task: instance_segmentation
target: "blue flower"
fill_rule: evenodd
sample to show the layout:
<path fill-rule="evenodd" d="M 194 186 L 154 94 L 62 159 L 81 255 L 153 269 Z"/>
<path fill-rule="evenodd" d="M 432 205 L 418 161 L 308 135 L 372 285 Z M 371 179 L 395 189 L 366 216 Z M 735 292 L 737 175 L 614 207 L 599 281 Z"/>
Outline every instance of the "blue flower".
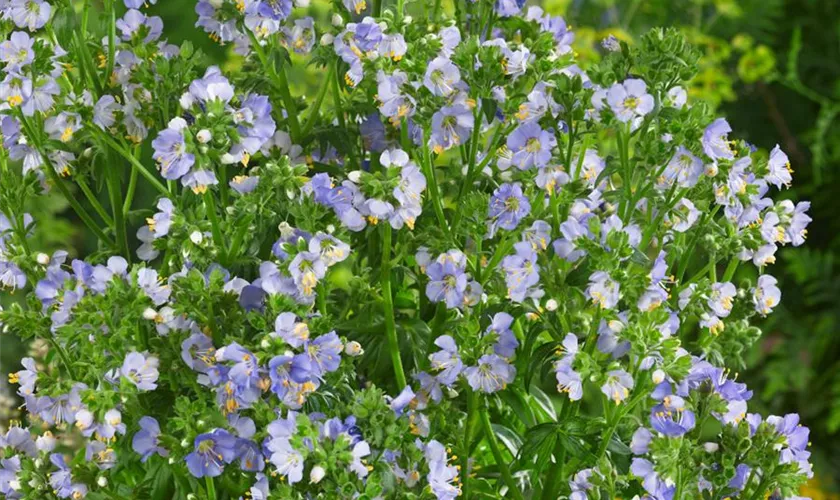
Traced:
<path fill-rule="evenodd" d="M 427 267 L 426 273 L 430 280 L 426 287 L 425 293 L 429 300 L 435 303 L 445 301 L 448 308 L 457 308 L 463 304 L 468 279 L 465 272 L 466 260 L 464 254 L 457 250 L 451 250 L 445 254 L 441 254 L 435 261 Z"/>
<path fill-rule="evenodd" d="M 26 28 L 30 31 L 35 31 L 43 27 L 49 21 L 51 13 L 51 5 L 47 2 L 43 0 L 10 0 L 6 8 L 6 14 L 15 24 L 19 28 Z"/>
<path fill-rule="evenodd" d="M 647 93 L 646 83 L 640 79 L 628 79 L 621 83 L 617 83 L 612 86 L 607 93 L 607 101 L 618 120 L 625 123 L 635 119 L 643 117 L 652 111 L 654 107 L 654 97 Z"/>
<path fill-rule="evenodd" d="M 153 454 L 158 454 L 163 457 L 168 457 L 169 451 L 159 446 L 159 442 L 160 428 L 157 420 L 152 417 L 144 416 L 139 420 L 140 430 L 134 436 L 132 440 L 132 449 L 137 453 L 141 455 L 141 462 L 146 462 Z"/>
<path fill-rule="evenodd" d="M 163 177 L 168 180 L 175 180 L 179 179 L 189 172 L 190 169 L 195 162 L 195 156 L 187 151 L 183 133 L 179 130 L 171 128 L 163 129 L 152 142 L 152 146 L 154 149 L 153 157 L 158 163 L 159 168 Z"/>
<path fill-rule="evenodd" d="M 503 358 L 494 354 L 480 356 L 477 366 L 467 367 L 464 371 L 464 375 L 472 389 L 486 393 L 492 393 L 502 390 L 510 383 L 514 380 L 516 372 L 515 368 Z"/>
<path fill-rule="evenodd" d="M 158 367 L 158 358 L 151 356 L 147 356 L 137 352 L 130 352 L 125 358 L 121 370 L 121 374 L 135 384 L 140 391 L 150 391 L 156 389 L 157 385 L 156 382 L 159 376 Z"/>
<path fill-rule="evenodd" d="M 735 158 L 731 143 L 728 139 L 728 135 L 732 130 L 726 119 L 718 118 L 708 126 L 704 131 L 702 142 L 703 150 L 708 157 L 714 160 L 732 160 Z"/>
<path fill-rule="evenodd" d="M 434 95 L 444 97 L 448 96 L 454 92 L 461 79 L 461 75 L 459 69 L 452 61 L 445 57 L 439 56 L 431 61 L 428 65 L 423 80 L 423 85 Z"/>
<path fill-rule="evenodd" d="M 522 187 L 520 183 L 505 183 L 495 190 L 489 202 L 490 234 L 492 236 L 497 228 L 512 230 L 516 228 L 521 220 L 529 214 L 531 210 L 531 204 L 527 197 L 523 195 Z"/>
<path fill-rule="evenodd" d="M 619 284 L 610 277 L 606 272 L 601 271 L 597 271 L 589 277 L 589 286 L 586 293 L 592 300 L 596 304 L 602 309 L 612 309 L 617 306 L 620 296 L 620 289 Z"/>
<path fill-rule="evenodd" d="M 557 144 L 554 136 L 551 132 L 541 129 L 537 121 L 529 121 L 518 126 L 507 138 L 507 148 L 514 153 L 510 162 L 521 170 L 526 170 L 535 166 L 539 168 L 546 167 L 551 160 L 552 150 Z"/>
<path fill-rule="evenodd" d="M 335 371 L 339 366 L 341 353 L 343 349 L 343 345 L 336 333 L 332 331 L 304 344 L 304 351 L 309 358 L 312 372 L 314 377 L 322 377 L 325 373 Z"/>
<path fill-rule="evenodd" d="M 447 386 L 452 386 L 455 382 L 463 370 L 464 365 L 461 360 L 457 345 L 452 337 L 448 335 L 442 335 L 435 340 L 435 345 L 441 348 L 441 350 L 428 356 L 432 367 L 432 368 L 439 371 L 436 377 L 436 381 Z"/>
<path fill-rule="evenodd" d="M 465 140 L 469 138 L 474 126 L 474 116 L 472 111 L 464 105 L 458 104 L 450 106 L 444 106 L 432 116 L 432 125 L 431 136 L 429 139 L 429 146 L 438 154 L 455 146 L 462 144 Z"/>
<path fill-rule="evenodd" d="M 634 388 L 634 382 L 632 376 L 623 369 L 607 371 L 607 377 L 605 382 L 601 387 L 601 392 L 617 404 L 627 398 L 630 390 Z"/>
<path fill-rule="evenodd" d="M 186 456 L 185 460 L 190 473 L 196 478 L 207 477 L 215 477 L 221 475 L 225 465 L 231 463 L 236 457 L 236 438 L 224 429 L 216 429 L 211 432 L 198 435 L 194 442 L 194 451 Z"/>
<path fill-rule="evenodd" d="M 520 302 L 524 301 L 526 297 L 534 296 L 538 297 L 543 293 L 539 290 L 534 288 L 539 282 L 540 277 L 539 274 L 540 268 L 537 262 L 537 254 L 527 242 L 519 242 L 514 245 L 516 253 L 505 257 L 502 261 L 502 267 L 506 273 L 505 278 L 508 295 L 513 302 Z"/>

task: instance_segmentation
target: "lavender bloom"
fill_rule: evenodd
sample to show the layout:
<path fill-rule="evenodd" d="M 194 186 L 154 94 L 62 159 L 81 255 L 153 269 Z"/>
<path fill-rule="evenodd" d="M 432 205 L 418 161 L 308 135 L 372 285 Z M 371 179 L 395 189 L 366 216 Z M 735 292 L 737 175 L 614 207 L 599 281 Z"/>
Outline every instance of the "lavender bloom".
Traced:
<path fill-rule="evenodd" d="M 10 0 L 4 8 L 6 17 L 12 20 L 18 28 L 26 28 L 30 31 L 35 31 L 43 27 L 49 21 L 51 13 L 51 5 L 47 2 L 43 0 Z"/>
<path fill-rule="evenodd" d="M 159 376 L 158 367 L 158 358 L 151 356 L 146 356 L 137 352 L 130 352 L 125 358 L 121 370 L 121 375 L 132 381 L 140 391 L 150 391 L 156 389 L 157 385 L 156 382 Z"/>
<path fill-rule="evenodd" d="M 309 329 L 306 323 L 297 321 L 297 316 L 293 313 L 285 312 L 278 315 L 275 321 L 275 328 L 274 335 L 278 336 L 291 346 L 296 348 L 300 347 L 309 340 Z"/>
<path fill-rule="evenodd" d="M 227 431 L 222 429 L 216 429 L 211 432 L 198 435 L 194 442 L 194 450 L 184 458 L 191 474 L 196 478 L 207 477 L 216 477 L 222 474 L 225 464 L 231 463 L 236 457 L 236 438 Z"/>
<path fill-rule="evenodd" d="M 764 179 L 769 183 L 774 185 L 780 189 L 782 185 L 789 186 L 792 181 L 792 169 L 787 155 L 776 145 L 770 154 L 768 165 L 768 173 Z"/>
<path fill-rule="evenodd" d="M 636 455 L 642 455 L 648 452 L 650 443 L 652 439 L 652 435 L 648 429 L 644 427 L 639 427 L 634 433 L 631 439 L 630 448 L 632 453 Z"/>
<path fill-rule="evenodd" d="M 507 287 L 508 295 L 514 302 L 523 302 L 527 296 L 535 295 L 540 293 L 532 288 L 539 283 L 539 274 L 540 268 L 537 262 L 537 254 L 527 242 L 520 242 L 513 245 L 517 253 L 505 257 L 502 261 L 502 266 L 506 274 L 505 279 Z"/>
<path fill-rule="evenodd" d="M 415 103 L 413 98 L 405 94 L 401 90 L 403 85 L 407 84 L 408 78 L 404 72 L 396 71 L 389 75 L 380 70 L 377 76 L 377 98 L 379 102 L 379 110 L 385 116 L 391 119 L 392 123 L 397 124 L 402 118 L 411 116 L 413 114 Z"/>
<path fill-rule="evenodd" d="M 0 288 L 6 288 L 13 292 L 19 288 L 25 287 L 27 280 L 25 273 L 15 264 L 11 262 L 0 261 Z"/>
<path fill-rule="evenodd" d="M 171 291 L 168 285 L 160 284 L 158 274 L 154 269 L 148 268 L 141 268 L 137 274 L 137 284 L 156 306 L 162 305 L 168 301 Z"/>
<path fill-rule="evenodd" d="M 216 359 L 220 361 L 231 361 L 235 362 L 228 372 L 229 379 L 238 386 L 238 389 L 244 392 L 258 392 L 259 385 L 261 380 L 259 367 L 256 356 L 235 342 L 216 351 Z"/>
<path fill-rule="evenodd" d="M 26 33 L 17 31 L 9 35 L 9 39 L 0 44 L 0 61 L 6 63 L 5 71 L 17 71 L 22 67 L 32 62 L 34 58 L 34 52 L 32 48 L 35 40 Z"/>
<path fill-rule="evenodd" d="M 6 498 L 12 500 L 21 498 L 21 493 L 18 491 L 19 487 L 19 483 L 17 474 L 21 471 L 21 466 L 20 457 L 16 456 L 12 456 L 8 458 L 0 459 L 0 493 L 4 494 Z"/>
<path fill-rule="evenodd" d="M 537 122 L 529 121 L 517 127 L 507 138 L 507 148 L 514 153 L 510 161 L 521 170 L 526 170 L 534 166 L 541 168 L 546 167 L 551 159 L 551 151 L 556 145 L 556 140 L 553 134 L 546 130 L 542 130 Z"/>
<path fill-rule="evenodd" d="M 352 13 L 359 15 L 366 10 L 367 6 L 366 0 L 343 0 L 343 5 Z"/>
<path fill-rule="evenodd" d="M 671 159 L 662 175 L 657 180 L 657 186 L 660 190 L 669 188 L 675 184 L 683 188 L 692 188 L 698 181 L 700 176 L 703 172 L 704 168 L 702 161 L 683 146 L 679 146 Z"/>
<path fill-rule="evenodd" d="M 497 334 L 497 339 L 494 348 L 494 352 L 498 355 L 505 358 L 511 358 L 515 353 L 516 348 L 519 346 L 519 342 L 511 328 L 511 326 L 514 320 L 512 316 L 503 312 L 494 315 L 491 324 L 484 334 Z"/>
<path fill-rule="evenodd" d="M 320 255 L 309 251 L 298 253 L 289 265 L 289 271 L 299 292 L 305 300 L 311 299 L 315 293 L 315 288 L 320 280 L 323 279 L 326 273 L 326 264 L 320 259 Z"/>
<path fill-rule="evenodd" d="M 200 103 L 219 103 L 226 104 L 230 102 L 234 95 L 234 90 L 227 78 L 223 76 L 220 69 L 215 66 L 208 68 L 203 77 L 192 82 L 189 87 L 189 92 L 186 99 L 182 97 L 187 103 L 191 103 L 197 100 Z"/>
<path fill-rule="evenodd" d="M 629 396 L 629 390 L 633 389 L 634 383 L 632 376 L 624 370 L 612 370 L 608 372 L 606 382 L 601 386 L 601 390 L 607 397 L 612 399 L 617 405 Z"/>
<path fill-rule="evenodd" d="M 813 219 L 805 213 L 810 209 L 810 202 L 805 201 L 797 203 L 794 207 L 789 200 L 784 200 L 781 204 L 786 213 L 790 216 L 790 221 L 789 225 L 785 231 L 787 241 L 791 242 L 792 246 L 799 246 L 804 243 L 807 233 L 807 226 Z"/>
<path fill-rule="evenodd" d="M 664 219 L 666 223 L 672 226 L 673 230 L 679 233 L 684 232 L 691 228 L 698 219 L 700 214 L 699 210 L 695 206 L 688 198 L 682 198 L 675 206 L 672 211 L 667 214 Z"/>
<path fill-rule="evenodd" d="M 449 96 L 455 89 L 458 84 L 461 80 L 460 72 L 456 65 L 448 58 L 439 56 L 429 63 L 426 70 L 423 81 L 423 85 L 434 95 L 444 97 Z"/>
<path fill-rule="evenodd" d="M 468 138 L 472 131 L 474 126 L 474 116 L 471 110 L 461 104 L 457 104 L 452 106 L 444 106 L 432 116 L 432 127 L 431 136 L 429 142 L 430 147 L 438 154 L 454 146 L 460 145 L 464 138 Z"/>
<path fill-rule="evenodd" d="M 618 283 L 611 279 L 607 273 L 602 271 L 597 271 L 590 276 L 589 286 L 587 289 L 587 295 L 592 299 L 593 303 L 598 304 L 603 309 L 612 309 L 617 306 L 620 296 L 620 288 Z"/>
<path fill-rule="evenodd" d="M 168 180 L 175 180 L 179 179 L 189 172 L 190 169 L 195 162 L 195 156 L 187 151 L 183 133 L 179 129 L 167 128 L 160 132 L 155 140 L 152 141 L 152 146 L 154 150 L 153 158 L 157 161 L 162 176 Z"/>
<path fill-rule="evenodd" d="M 145 35 L 142 40 L 145 43 L 153 42 L 161 37 L 163 26 L 162 18 L 156 16 L 148 17 L 136 9 L 129 9 L 123 17 L 116 21 L 116 27 L 120 33 L 120 37 L 125 41 L 129 41 L 137 35 Z"/>
<path fill-rule="evenodd" d="M 732 131 L 731 127 L 725 119 L 719 118 L 710 124 L 704 131 L 702 140 L 702 144 L 704 151 L 708 157 L 714 160 L 733 160 L 735 156 L 731 144 L 732 144 L 728 139 L 728 133 Z"/>
<path fill-rule="evenodd" d="M 619 121 L 626 123 L 634 119 L 643 117 L 652 111 L 654 107 L 654 100 L 652 96 L 647 93 L 646 83 L 642 80 L 638 79 L 628 79 L 621 83 L 616 83 L 609 90 L 607 94 L 607 101 Z"/>
<path fill-rule="evenodd" d="M 555 362 L 555 372 L 557 383 L 557 390 L 561 393 L 567 393 L 571 401 L 581 400 L 583 391 L 582 386 L 582 380 L 580 374 L 573 369 L 570 361 L 567 362 L 562 359 Z"/>
<path fill-rule="evenodd" d="M 440 370 L 436 377 L 437 382 L 451 387 L 455 382 L 458 376 L 463 370 L 464 366 L 461 360 L 457 346 L 453 338 L 448 335 L 439 336 L 435 341 L 435 345 L 443 349 L 428 356 L 433 369 Z"/>
<path fill-rule="evenodd" d="M 492 393 L 503 389 L 514 380 L 516 372 L 515 368 L 502 358 L 494 354 L 480 356 L 477 366 L 467 367 L 464 371 L 464 375 L 472 389 L 486 393 Z"/>
<path fill-rule="evenodd" d="M 496 0 L 494 4 L 494 11 L 501 17 L 512 17 L 519 13 L 524 4 L 524 0 Z"/>
<path fill-rule="evenodd" d="M 735 475 L 730 481 L 727 486 L 734 489 L 736 491 L 742 491 L 745 487 L 748 479 L 752 470 L 750 466 L 746 464 L 740 464 L 736 466 Z"/>
<path fill-rule="evenodd" d="M 737 290 L 733 284 L 729 282 L 723 283 L 716 283 L 712 285 L 711 293 L 709 298 L 707 304 L 714 314 L 720 318 L 724 318 L 728 316 L 732 309 L 733 305 L 733 300 L 737 292 Z"/>
<path fill-rule="evenodd" d="M 286 44 L 290 47 L 297 53 L 302 54 L 306 54 L 310 52 L 314 46 L 315 40 L 314 20 L 310 17 L 305 17 L 294 21 L 294 26 L 290 28 L 284 26 L 282 29 L 285 39 Z"/>
<path fill-rule="evenodd" d="M 343 346 L 337 334 L 333 331 L 318 337 L 313 341 L 304 344 L 304 350 L 311 363 L 311 369 L 314 377 L 322 377 L 325 373 L 334 371 L 338 369 L 340 362 L 340 358 Z"/>
<path fill-rule="evenodd" d="M 448 308 L 456 308 L 461 306 L 463 302 L 468 280 L 465 270 L 466 262 L 465 256 L 459 250 L 452 250 L 445 254 L 442 254 L 431 264 L 426 268 L 426 273 L 430 280 L 426 287 L 425 293 L 429 300 L 436 303 L 444 300 Z"/>
<path fill-rule="evenodd" d="M 55 453 L 50 455 L 50 462 L 59 470 L 49 473 L 49 483 L 56 495 L 61 498 L 83 498 L 87 493 L 87 486 L 82 483 L 73 483 L 71 467 L 66 462 L 63 455 Z"/>
<path fill-rule="evenodd" d="M 145 463 L 152 455 L 157 454 L 163 457 L 168 457 L 169 451 L 159 446 L 160 427 L 156 419 L 148 416 L 143 416 L 139 421 L 140 429 L 134 436 L 132 440 L 132 449 L 137 453 L 141 455 L 141 462 Z"/>
<path fill-rule="evenodd" d="M 764 316 L 770 313 L 775 306 L 779 304 L 781 296 L 781 290 L 776 286 L 777 281 L 773 276 L 767 275 L 761 275 L 757 280 L 756 286 L 753 292 L 753 300 L 756 312 Z"/>
<path fill-rule="evenodd" d="M 512 230 L 516 228 L 521 220 L 529 214 L 531 210 L 530 200 L 522 193 L 522 187 L 520 183 L 505 183 L 495 190 L 489 204 L 490 230 L 491 237 L 497 228 Z"/>
<path fill-rule="evenodd" d="M 594 469 L 585 469 L 576 473 L 573 478 L 569 482 L 569 486 L 571 490 L 571 495 L 569 496 L 569 500 L 587 500 L 588 497 L 586 491 L 592 489 L 593 485 L 590 480 L 594 472 Z"/>
<path fill-rule="evenodd" d="M 691 410 L 687 410 L 682 407 L 674 407 L 664 403 L 651 408 L 650 423 L 653 429 L 662 434 L 669 437 L 679 437 L 692 430 L 695 426 L 695 415 Z"/>
<path fill-rule="evenodd" d="M 267 448 L 270 453 L 269 460 L 275 467 L 278 474 L 287 479 L 290 485 L 299 482 L 303 478 L 304 459 L 300 452 L 294 449 L 287 438 L 276 438 L 269 441 Z"/>

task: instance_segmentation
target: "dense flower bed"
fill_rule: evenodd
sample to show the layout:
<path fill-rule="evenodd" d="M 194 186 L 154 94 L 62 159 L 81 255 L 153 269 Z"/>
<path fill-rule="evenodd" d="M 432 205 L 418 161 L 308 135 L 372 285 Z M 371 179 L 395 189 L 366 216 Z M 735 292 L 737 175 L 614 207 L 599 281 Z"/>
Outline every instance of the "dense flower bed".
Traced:
<path fill-rule="evenodd" d="M 653 30 L 634 49 L 609 37 L 602 62 L 584 71 L 574 63 L 573 33 L 563 20 L 510 0 L 454 2 L 454 14 L 434 5 L 388 5 L 351 0 L 333 6 L 330 22 L 306 17 L 307 6 L 284 0 L 200 0 L 197 26 L 244 57 L 243 67 L 230 73 L 209 65 L 187 42 L 177 47 L 162 40 L 163 24 L 140 0 L 105 1 L 101 36 L 87 30 L 92 10 L 38 0 L 11 0 L 0 4 L 7 35 L 0 45 L 3 149 L 0 153 L 0 282 L 21 300 L 0 314 L 5 332 L 50 343 L 48 351 L 11 374 L 28 416 L 0 437 L 0 491 L 8 498 L 457 498 L 725 498 L 791 498 L 810 474 L 808 432 L 796 415 L 762 417 L 747 410 L 752 393 L 726 368 L 744 364 L 740 354 L 762 334 L 750 322 L 777 307 L 781 294 L 768 270 L 778 246 L 804 243 L 809 204 L 770 199 L 793 181 L 787 155 L 777 147 L 768 154 L 728 135 L 732 129 L 682 90 L 695 73 L 698 54 L 675 30 Z M 60 250 L 47 256 L 28 242 L 36 222 L 26 211 L 33 198 L 57 191 L 98 241 L 98 250 L 82 260 Z M 320 86 L 312 97 L 294 96 L 288 83 L 289 69 L 297 64 L 317 68 Z M 155 191 L 154 209 L 134 200 L 143 190 Z"/>

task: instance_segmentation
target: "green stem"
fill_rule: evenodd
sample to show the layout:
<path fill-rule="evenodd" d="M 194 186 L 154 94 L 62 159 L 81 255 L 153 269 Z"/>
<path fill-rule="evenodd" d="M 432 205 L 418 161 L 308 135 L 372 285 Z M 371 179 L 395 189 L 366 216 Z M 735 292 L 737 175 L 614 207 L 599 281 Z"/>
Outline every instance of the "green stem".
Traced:
<path fill-rule="evenodd" d="M 433 163 L 431 159 L 428 147 L 425 143 L 425 133 L 424 135 L 421 157 L 421 167 L 426 178 L 427 184 L 434 210 L 440 226 L 444 233 L 448 239 L 449 233 L 449 226 L 444 215 L 442 202 L 436 176 L 435 176 Z"/>
<path fill-rule="evenodd" d="M 336 69 L 336 65 L 330 65 L 328 71 L 326 78 L 321 84 L 315 101 L 309 112 L 302 131 L 302 138 L 307 137 L 311 131 L 317 119 L 320 108 L 325 98 L 327 92 L 333 82 Z"/>
<path fill-rule="evenodd" d="M 460 207 L 455 213 L 453 221 L 453 228 L 457 228 L 460 221 L 463 210 L 461 209 L 460 204 L 468 193 L 472 186 L 476 167 L 476 159 L 478 144 L 480 141 L 481 106 L 476 106 L 474 112 L 474 124 L 472 136 L 470 140 L 468 153 L 469 157 L 467 158 L 468 164 L 466 175 L 460 189 L 456 202 Z"/>
<path fill-rule="evenodd" d="M 74 179 L 74 180 L 93 208 L 96 212 L 109 227 L 113 227 L 113 221 L 86 182 L 82 178 L 78 177 Z"/>
<path fill-rule="evenodd" d="M 51 345 L 55 348 L 70 376 L 73 381 L 79 381 L 73 369 L 69 358 L 64 350 L 54 337 L 51 334 L 47 339 Z"/>
<path fill-rule="evenodd" d="M 446 320 L 447 310 L 445 302 L 437 302 L 435 315 L 430 326 L 429 335 L 426 346 L 426 354 L 423 361 L 425 363 L 429 363 L 428 359 L 435 347 L 434 341 L 438 338 L 441 328 Z"/>
<path fill-rule="evenodd" d="M 98 129 L 93 127 L 89 127 L 93 134 L 97 134 L 102 140 L 130 163 L 133 168 L 138 170 L 138 173 L 148 180 L 152 186 L 165 196 L 170 197 L 172 196 L 167 187 L 162 184 L 155 175 L 146 169 L 139 160 L 130 153 L 125 146 L 122 145 L 109 136 L 103 133 Z"/>
<path fill-rule="evenodd" d="M 522 500 L 523 498 L 510 471 L 509 466 L 502 453 L 494 433 L 489 416 L 489 408 L 485 407 L 485 410 L 481 414 L 481 420 L 485 436 L 487 440 L 494 458 L 503 478 L 509 489 L 510 494 L 517 499 Z"/>
<path fill-rule="evenodd" d="M 341 130 L 347 131 L 346 120 L 342 109 L 340 81 L 341 76 L 338 71 L 338 67 L 339 61 L 337 60 L 333 63 L 334 73 L 332 80 L 333 82 L 333 98 L 336 116 Z M 359 165 L 355 157 L 354 149 L 351 147 L 348 151 L 350 162 L 350 168 Z"/>
<path fill-rule="evenodd" d="M 219 253 L 220 259 L 225 262 L 227 261 L 227 252 L 216 210 L 215 200 L 212 191 L 205 191 L 203 198 L 205 203 L 207 215 L 211 223 L 211 230 L 215 244 Z"/>
<path fill-rule="evenodd" d="M 138 175 L 138 170 L 132 167 L 130 174 L 128 189 L 126 195 L 123 205 L 122 209 L 124 217 L 127 216 L 131 208 L 136 190 Z"/>
<path fill-rule="evenodd" d="M 471 498 L 469 495 L 469 468 L 470 446 L 472 435 L 472 424 L 473 418 L 477 404 L 477 393 L 472 390 L 467 386 L 464 387 L 467 395 L 467 412 L 464 427 L 464 438 L 463 447 L 461 455 L 461 478 L 463 498 Z"/>
<path fill-rule="evenodd" d="M 115 55 L 116 41 L 115 26 L 116 22 L 115 7 L 116 0 L 109 0 L 109 14 L 108 37 L 108 53 L 106 65 L 105 80 L 105 85 L 108 86 L 111 80 L 111 75 L 112 75 L 115 63 Z"/>
<path fill-rule="evenodd" d="M 401 25 L 403 16 L 404 6 L 405 0 L 397 0 L 396 13 L 396 25 L 398 29 L 400 25 Z"/>
<path fill-rule="evenodd" d="M 740 264 L 740 259 L 736 256 L 731 259 L 725 270 L 722 280 L 723 282 L 727 282 L 731 280 L 734 275 Z"/>
<path fill-rule="evenodd" d="M 216 500 L 217 497 L 213 477 L 205 476 L 205 481 L 208 497 L 211 500 Z"/>
<path fill-rule="evenodd" d="M 106 180 L 114 222 L 114 234 L 121 253 L 130 262 L 130 254 L 128 248 L 128 241 L 121 200 L 122 195 L 119 174 L 115 167 L 115 162 L 109 161 L 105 168 Z M 107 155 L 110 161 L 110 154 Z"/>
<path fill-rule="evenodd" d="M 372 13 L 373 18 L 377 18 L 381 16 L 382 6 L 382 0 L 373 0 Z"/>
<path fill-rule="evenodd" d="M 401 390 L 407 385 L 399 348 L 399 344 L 396 331 L 395 322 L 393 300 L 391 286 L 391 262 L 392 228 L 385 220 L 382 225 L 382 252 L 381 275 L 380 279 L 384 304 L 385 326 L 389 350 L 399 390 Z"/>

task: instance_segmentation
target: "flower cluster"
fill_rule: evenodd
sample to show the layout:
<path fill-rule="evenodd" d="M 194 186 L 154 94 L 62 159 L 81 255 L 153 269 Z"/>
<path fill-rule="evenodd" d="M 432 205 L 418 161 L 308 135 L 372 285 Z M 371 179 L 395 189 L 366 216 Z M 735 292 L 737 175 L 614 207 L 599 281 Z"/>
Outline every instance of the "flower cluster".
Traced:
<path fill-rule="evenodd" d="M 7 498 L 457 498 L 509 496 L 515 498 L 792 498 L 811 473 L 808 433 L 796 414 L 764 418 L 747 410 L 752 393 L 728 372 L 762 333 L 750 323 L 773 312 L 782 294 L 769 270 L 780 247 L 805 243 L 809 204 L 771 198 L 793 182 L 789 159 L 777 145 L 768 152 L 731 136 L 732 128 L 684 91 L 697 69 L 697 54 L 675 30 L 653 30 L 632 47 L 609 37 L 601 63 L 581 68 L 572 49 L 574 34 L 563 19 L 513 0 L 456 1 L 452 19 L 438 5 L 413 19 L 402 2 L 335 1 L 327 24 L 305 0 L 199 0 L 197 26 L 221 44 L 233 44 L 240 66 L 214 66 L 189 44 L 169 45 L 162 22 L 142 0 L 105 1 L 100 33 L 89 29 L 90 9 L 39 0 L 0 1 L 6 40 L 0 44 L 4 78 L 0 85 L 0 286 L 17 300 L 0 314 L 3 331 L 49 346 L 22 360 L 23 369 L 9 374 L 27 417 L 0 433 L 0 492 Z M 61 197 L 96 243 L 91 253 L 45 247 L 36 197 Z M 317 88 L 303 97 L 288 80 L 305 71 L 318 71 Z"/>

